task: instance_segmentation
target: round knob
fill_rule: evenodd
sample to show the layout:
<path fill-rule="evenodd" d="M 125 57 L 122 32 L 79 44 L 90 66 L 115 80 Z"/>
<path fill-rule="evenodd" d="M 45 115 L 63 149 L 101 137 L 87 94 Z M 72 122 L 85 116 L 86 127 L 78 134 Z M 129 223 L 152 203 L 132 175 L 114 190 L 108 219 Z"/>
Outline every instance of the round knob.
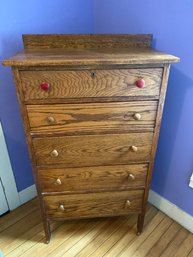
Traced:
<path fill-rule="evenodd" d="M 48 123 L 52 124 L 52 123 L 56 122 L 55 121 L 54 117 L 51 116 L 47 117 L 47 119 Z"/>
<path fill-rule="evenodd" d="M 137 87 L 141 88 L 145 86 L 145 80 L 143 79 L 138 79 L 135 84 L 136 84 Z"/>
<path fill-rule="evenodd" d="M 57 157 L 59 155 L 58 151 L 54 149 L 51 153 L 52 158 L 53 157 Z"/>
<path fill-rule="evenodd" d="M 41 89 L 45 91 L 48 91 L 50 86 L 49 83 L 44 82 L 40 84 Z"/>
<path fill-rule="evenodd" d="M 131 173 L 129 173 L 128 176 L 129 180 L 134 180 L 135 178 L 135 176 Z"/>
<path fill-rule="evenodd" d="M 60 204 L 58 208 L 60 211 L 65 211 L 65 207 L 64 204 Z"/>
<path fill-rule="evenodd" d="M 132 144 L 131 149 L 133 152 L 137 152 L 138 150 L 139 149 L 135 146 L 133 145 Z"/>
<path fill-rule="evenodd" d="M 135 113 L 133 116 L 135 120 L 140 120 L 141 118 L 141 114 L 139 113 Z"/>
<path fill-rule="evenodd" d="M 55 182 L 56 185 L 61 185 L 62 183 L 60 178 L 57 178 Z"/>
<path fill-rule="evenodd" d="M 126 206 L 129 207 L 131 206 L 131 203 L 128 199 L 126 202 Z"/>

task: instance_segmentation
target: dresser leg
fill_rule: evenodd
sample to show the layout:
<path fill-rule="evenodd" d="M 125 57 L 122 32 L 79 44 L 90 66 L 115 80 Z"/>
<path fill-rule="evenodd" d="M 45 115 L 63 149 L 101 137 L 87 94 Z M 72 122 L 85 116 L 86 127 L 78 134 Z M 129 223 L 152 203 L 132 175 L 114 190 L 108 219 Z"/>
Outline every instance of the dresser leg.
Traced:
<path fill-rule="evenodd" d="M 50 241 L 51 235 L 50 229 L 50 225 L 48 220 L 44 220 L 43 223 L 46 240 L 47 245 Z"/>
<path fill-rule="evenodd" d="M 140 235 L 143 229 L 145 215 L 144 214 L 140 214 L 138 215 L 137 230 L 137 235 Z"/>

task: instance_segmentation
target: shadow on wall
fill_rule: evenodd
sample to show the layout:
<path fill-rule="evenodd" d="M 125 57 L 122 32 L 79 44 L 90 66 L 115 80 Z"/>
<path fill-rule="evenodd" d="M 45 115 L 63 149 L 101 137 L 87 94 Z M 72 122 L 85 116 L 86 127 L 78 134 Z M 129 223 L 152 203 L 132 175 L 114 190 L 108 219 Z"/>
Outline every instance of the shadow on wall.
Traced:
<path fill-rule="evenodd" d="M 15 87 L 14 85 L 10 67 L 5 67 L 0 64 L 0 78 L 1 76 L 0 89 L 1 92 L 0 97 L 0 119 L 1 119 L 6 141 L 7 146 L 10 157 L 11 162 L 13 171 L 18 171 L 14 173 L 17 184 L 18 191 L 20 191 L 24 188 L 34 183 L 32 174 L 30 161 L 26 143 L 24 135 L 24 131 L 21 118 Z M 0 56 L 0 63 L 2 60 L 11 56 L 16 52 L 22 49 L 22 40 L 21 36 L 14 37 L 12 34 L 12 38 L 3 36 L 2 44 L 1 53 L 6 53 L 6 56 Z"/>
<path fill-rule="evenodd" d="M 187 96 L 193 94 L 193 80 L 188 77 L 181 72 L 175 67 L 171 66 L 171 71 L 168 86 L 167 94 L 165 104 L 163 117 L 160 134 L 159 142 L 157 151 L 153 177 L 151 188 L 163 196 L 167 195 L 172 185 L 172 192 L 179 192 L 177 187 L 175 191 L 174 188 L 179 186 L 179 181 L 184 188 L 183 180 L 187 184 L 187 180 L 190 176 L 190 172 L 193 168 L 193 163 L 189 163 L 189 167 L 183 172 L 177 172 L 181 168 L 179 163 L 185 162 L 186 158 L 187 152 L 191 151 L 193 154 L 193 142 L 187 142 L 187 140 L 182 140 L 181 145 L 176 145 L 176 138 L 180 139 L 178 133 L 180 129 L 179 125 L 180 126 L 184 125 L 183 120 L 188 121 L 188 129 L 185 131 L 183 131 L 185 138 L 188 138 L 188 133 L 191 133 L 191 129 L 193 132 L 193 119 L 187 119 L 190 115 L 192 118 L 191 112 L 193 115 L 193 110 L 188 113 L 183 113 L 183 110 L 187 110 L 186 106 L 187 102 Z M 172 162 L 173 158 L 178 158 L 178 162 Z M 168 185 L 168 181 L 173 181 L 173 184 Z M 175 163 L 176 166 L 171 167 L 171 163 Z M 171 179 L 167 180 L 169 175 Z M 184 163 L 183 163 L 182 168 L 184 168 Z"/>

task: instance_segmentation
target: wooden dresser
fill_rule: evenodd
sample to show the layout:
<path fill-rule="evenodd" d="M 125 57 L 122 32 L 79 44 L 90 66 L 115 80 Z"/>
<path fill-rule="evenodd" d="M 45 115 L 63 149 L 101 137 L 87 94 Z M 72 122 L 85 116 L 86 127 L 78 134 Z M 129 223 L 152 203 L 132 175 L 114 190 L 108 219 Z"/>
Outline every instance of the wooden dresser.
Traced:
<path fill-rule="evenodd" d="M 152 35 L 23 35 L 24 50 L 10 59 L 3 62 L 3 64 L 12 66 L 13 73 L 31 159 L 33 166 L 33 172 L 40 202 L 47 243 L 50 239 L 49 221 L 53 219 L 67 219 L 110 216 L 127 215 L 132 212 L 138 214 L 137 233 L 141 233 L 143 227 L 145 212 L 159 132 L 169 72 L 170 63 L 180 61 L 177 57 L 151 49 Z"/>

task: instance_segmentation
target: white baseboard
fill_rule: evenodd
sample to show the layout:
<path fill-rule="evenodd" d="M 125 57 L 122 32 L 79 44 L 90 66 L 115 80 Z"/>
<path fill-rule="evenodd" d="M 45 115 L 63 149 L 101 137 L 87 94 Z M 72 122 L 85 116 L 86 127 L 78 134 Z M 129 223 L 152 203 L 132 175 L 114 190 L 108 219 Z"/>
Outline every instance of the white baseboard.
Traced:
<path fill-rule="evenodd" d="M 20 203 L 23 204 L 27 202 L 37 196 L 37 193 L 35 185 L 33 185 L 19 192 L 19 195 Z"/>
<path fill-rule="evenodd" d="M 149 194 L 149 198 L 148 201 L 157 208 L 163 212 L 178 223 L 188 230 L 193 233 L 193 217 L 185 212 L 181 209 L 155 192 L 151 190 L 150 190 Z"/>

